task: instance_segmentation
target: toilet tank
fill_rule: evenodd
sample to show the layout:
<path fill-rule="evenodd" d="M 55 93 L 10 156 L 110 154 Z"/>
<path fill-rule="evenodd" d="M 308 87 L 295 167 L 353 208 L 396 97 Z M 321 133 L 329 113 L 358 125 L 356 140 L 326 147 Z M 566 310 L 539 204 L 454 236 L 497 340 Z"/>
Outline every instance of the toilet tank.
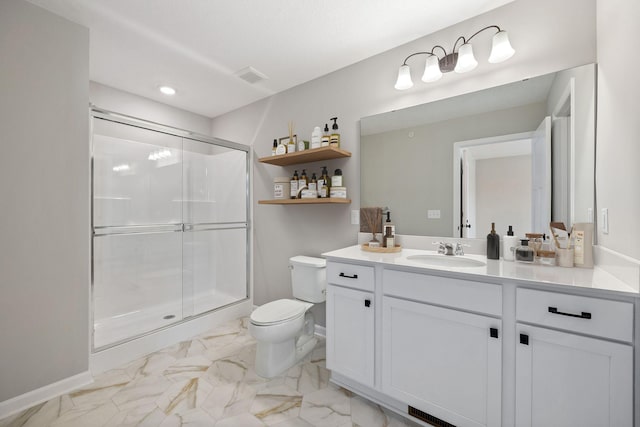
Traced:
<path fill-rule="evenodd" d="M 289 259 L 291 274 L 293 297 L 300 300 L 315 303 L 320 303 L 326 300 L 326 259 L 304 256 L 296 256 Z"/>

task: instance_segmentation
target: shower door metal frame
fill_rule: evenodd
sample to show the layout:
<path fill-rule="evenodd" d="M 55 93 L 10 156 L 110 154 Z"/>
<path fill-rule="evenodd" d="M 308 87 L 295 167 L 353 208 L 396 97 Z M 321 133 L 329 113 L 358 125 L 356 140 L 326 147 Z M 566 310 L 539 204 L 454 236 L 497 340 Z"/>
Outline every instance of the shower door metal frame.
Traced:
<path fill-rule="evenodd" d="M 200 134 L 190 131 L 161 124 L 100 108 L 91 103 L 90 108 L 90 165 L 91 175 L 90 179 L 91 195 L 91 278 L 90 282 L 91 290 L 90 312 L 91 332 L 91 354 L 102 351 L 122 344 L 175 326 L 246 301 L 251 298 L 251 225 L 251 174 L 250 170 L 251 162 L 251 152 L 250 147 L 242 144 Z M 100 236 L 124 234 L 143 234 L 163 232 L 183 232 L 222 229 L 242 229 L 246 229 L 246 271 L 245 298 L 207 311 L 184 318 L 179 321 L 99 347 L 95 347 L 94 342 L 94 249 L 94 239 Z M 187 224 L 183 223 L 160 225 L 140 225 L 115 227 L 95 227 L 94 222 L 94 182 L 93 119 L 99 119 L 152 131 L 158 132 L 194 141 L 245 152 L 246 156 L 245 204 L 246 210 L 246 222 L 233 222 L 234 226 L 230 227 L 220 223 Z M 112 232 L 100 233 L 95 230 L 109 228 Z M 167 230 L 157 231 L 163 227 Z"/>

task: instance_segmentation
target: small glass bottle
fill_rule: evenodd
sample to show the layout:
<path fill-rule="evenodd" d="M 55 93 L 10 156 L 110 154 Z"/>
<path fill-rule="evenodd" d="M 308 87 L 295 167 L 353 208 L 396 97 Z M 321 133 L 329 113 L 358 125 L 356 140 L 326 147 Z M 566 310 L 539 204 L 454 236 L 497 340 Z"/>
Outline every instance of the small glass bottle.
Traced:
<path fill-rule="evenodd" d="M 299 179 L 297 170 L 295 170 L 290 182 L 290 198 L 293 199 L 297 198 Z"/>
<path fill-rule="evenodd" d="M 310 190 L 317 191 L 317 181 L 316 174 L 312 172 L 312 176 L 310 181 L 308 185 L 309 189 Z"/>
<path fill-rule="evenodd" d="M 306 174 L 306 170 L 304 169 L 303 169 L 298 182 L 298 189 L 301 189 L 308 185 L 308 178 Z"/>
<path fill-rule="evenodd" d="M 277 139 L 274 139 L 273 142 L 272 152 L 272 156 L 274 156 L 276 155 L 277 145 L 278 147 Z"/>
<path fill-rule="evenodd" d="M 535 253 L 534 249 L 528 246 L 529 240 L 527 239 L 521 239 L 521 245 L 516 248 L 515 253 L 515 257 L 516 261 L 529 263 L 533 263 L 535 259 Z"/>

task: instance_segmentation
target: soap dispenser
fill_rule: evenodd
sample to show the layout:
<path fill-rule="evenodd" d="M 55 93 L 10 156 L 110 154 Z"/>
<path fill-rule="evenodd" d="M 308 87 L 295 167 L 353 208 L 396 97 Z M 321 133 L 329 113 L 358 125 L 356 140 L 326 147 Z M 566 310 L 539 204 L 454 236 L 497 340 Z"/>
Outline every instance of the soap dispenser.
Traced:
<path fill-rule="evenodd" d="M 328 124 L 325 124 L 323 135 L 321 139 L 321 147 L 324 147 L 329 146 L 330 140 L 329 129 Z"/>
<path fill-rule="evenodd" d="M 499 236 L 495 230 L 495 223 L 492 224 L 491 232 L 487 236 L 487 259 L 499 260 L 500 256 L 500 240 Z"/>
<path fill-rule="evenodd" d="M 336 117 L 329 119 L 334 121 L 334 122 L 332 126 L 332 132 L 330 136 L 330 146 L 332 147 L 339 148 L 340 144 L 340 135 L 338 132 L 337 117 Z"/>
<path fill-rule="evenodd" d="M 519 240 L 517 236 L 514 235 L 513 227 L 509 224 L 508 229 L 506 236 L 505 235 L 503 239 L 503 259 L 506 261 L 514 261 L 514 256 L 515 250 L 518 245 Z"/>

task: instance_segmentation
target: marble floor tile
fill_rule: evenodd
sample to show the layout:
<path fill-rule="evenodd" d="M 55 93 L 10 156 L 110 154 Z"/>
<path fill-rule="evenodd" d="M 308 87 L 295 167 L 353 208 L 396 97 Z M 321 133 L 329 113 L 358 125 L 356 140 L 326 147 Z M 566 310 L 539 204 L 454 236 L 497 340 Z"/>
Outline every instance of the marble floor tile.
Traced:
<path fill-rule="evenodd" d="M 261 378 L 255 371 L 256 343 L 248 331 L 248 317 L 221 325 L 195 337 L 133 361 L 121 367 L 96 376 L 92 384 L 33 407 L 0 421 L 0 427 L 164 427 L 183 426 L 206 427 L 340 427 L 344 426 L 365 427 L 412 427 L 420 425 L 402 417 L 330 383 L 330 373 L 326 368 L 326 347 L 324 338 L 319 338 L 316 347 L 300 362 L 281 375 L 271 378 Z"/>
<path fill-rule="evenodd" d="M 116 370 L 108 371 L 99 375 L 94 378 L 94 382 L 80 389 L 69 394 L 75 408 L 89 405 L 89 406 L 105 402 L 123 388 L 131 381 L 131 377 L 123 370 L 118 369 Z"/>
<path fill-rule="evenodd" d="M 199 407 L 206 399 L 213 389 L 213 386 L 201 378 L 192 378 L 179 382 L 175 383 L 168 388 L 156 402 L 159 408 L 163 410 L 166 415 L 180 414 Z"/>
<path fill-rule="evenodd" d="M 123 388 L 113 395 L 111 399 L 116 405 L 120 411 L 125 411 L 155 403 L 174 383 L 162 376 L 155 376 L 151 377 L 143 377 L 132 381 Z"/>
<path fill-rule="evenodd" d="M 66 412 L 73 408 L 73 403 L 68 395 L 63 395 L 35 406 L 14 416 L 8 418 L 4 420 L 0 420 L 0 427 L 16 426 L 25 427 L 32 427 L 47 426 L 60 417 Z"/>
<path fill-rule="evenodd" d="M 134 407 L 129 410 L 122 410 L 112 417 L 104 426 L 109 427 L 157 427 L 167 418 L 166 414 L 154 403 Z"/>
<path fill-rule="evenodd" d="M 256 395 L 256 390 L 252 387 L 242 382 L 239 382 L 231 384 L 227 384 L 215 387 L 201 406 L 214 420 L 219 420 L 243 414 L 248 413 Z"/>
<path fill-rule="evenodd" d="M 255 397 L 252 405 L 250 411 L 255 417 L 259 419 L 267 425 L 272 425 L 286 420 L 292 418 L 297 418 L 300 412 L 303 396 L 294 389 L 282 385 L 271 388 L 267 388 L 258 392 Z"/>
<path fill-rule="evenodd" d="M 351 425 L 351 406 L 350 402 L 351 394 L 345 390 L 329 384 L 328 387 L 305 395 L 302 404 L 299 417 L 317 427 L 334 427 Z"/>

